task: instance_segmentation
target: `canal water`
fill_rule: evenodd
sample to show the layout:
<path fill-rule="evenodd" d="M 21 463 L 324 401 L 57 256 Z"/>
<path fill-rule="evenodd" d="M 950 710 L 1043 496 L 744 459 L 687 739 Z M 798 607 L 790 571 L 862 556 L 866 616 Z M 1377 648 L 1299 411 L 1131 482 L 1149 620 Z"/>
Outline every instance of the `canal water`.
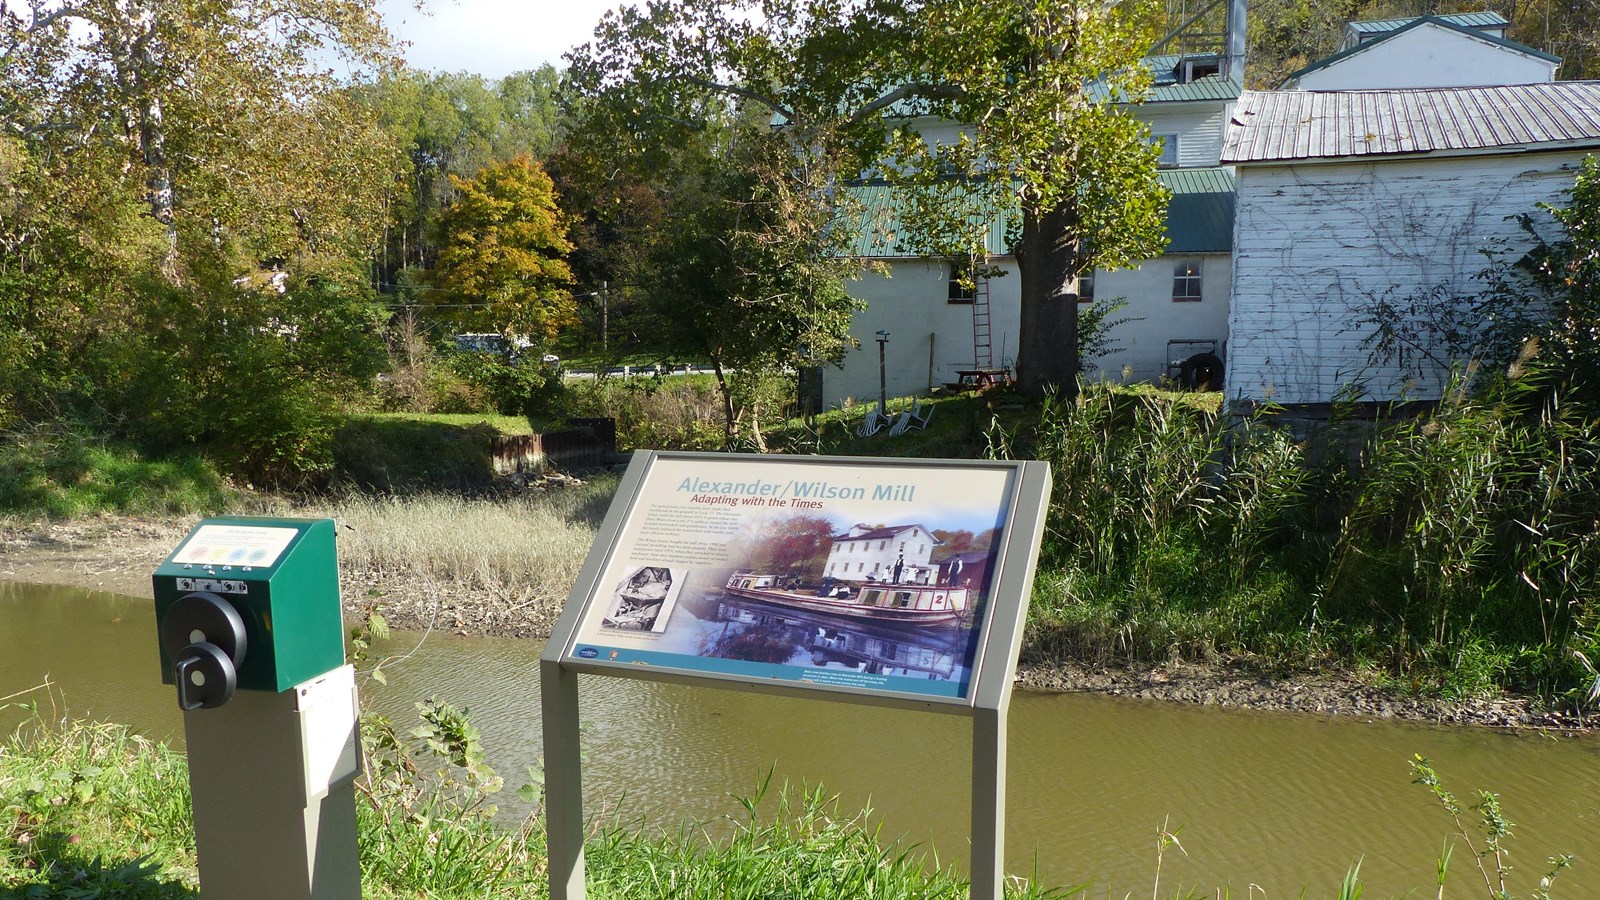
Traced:
<path fill-rule="evenodd" d="M 1369 897 L 1432 896 L 1434 861 L 1452 824 L 1423 788 L 1411 784 L 1407 761 L 1414 754 L 1427 755 L 1464 802 L 1479 788 L 1497 791 L 1516 830 L 1512 842 L 1513 894 L 1529 893 L 1549 856 L 1563 851 L 1578 855 L 1577 867 L 1557 881 L 1554 897 L 1600 897 L 1600 740 L 1197 707 L 1112 697 L 1017 693 L 1010 716 L 1007 854 L 1009 869 L 1057 884 L 1095 883 L 1095 892 L 1149 894 L 1155 873 L 1158 828 L 1176 831 L 1183 852 L 1169 847 L 1162 865 L 1163 896 L 1179 884 L 1246 897 L 1257 884 L 1268 898 L 1331 896 L 1346 869 L 1360 859 Z M 586 676 L 581 683 L 587 810 L 665 825 L 710 821 L 738 810 L 730 795 L 750 793 L 770 769 L 775 783 L 823 783 L 851 811 L 871 805 L 886 835 L 906 835 L 949 860 L 967 855 L 970 723 L 956 717 Z M 50 679 L 73 714 L 124 722 L 151 736 L 181 740 L 181 721 L 171 689 L 160 684 L 150 601 L 62 588 L 0 584 L 0 697 Z M 364 682 L 362 703 L 406 726 L 414 722 L 413 704 L 432 695 L 469 708 L 495 767 L 513 788 L 538 757 L 537 642 L 431 635 L 406 659 L 387 665 L 388 686 Z M 1458 847 L 1451 863 L 1452 896 L 1480 896 L 1467 848 Z M 407 653 L 421 636 L 398 633 L 379 653 Z M 10 729 L 20 713 L 0 709 L 0 728 Z"/>

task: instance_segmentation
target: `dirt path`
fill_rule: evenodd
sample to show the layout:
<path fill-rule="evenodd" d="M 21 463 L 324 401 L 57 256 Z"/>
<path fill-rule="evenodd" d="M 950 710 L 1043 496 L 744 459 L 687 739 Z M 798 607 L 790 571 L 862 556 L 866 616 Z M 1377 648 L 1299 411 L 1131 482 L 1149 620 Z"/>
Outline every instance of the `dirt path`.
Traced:
<path fill-rule="evenodd" d="M 1225 664 L 1175 663 L 1152 667 L 1100 668 L 1033 659 L 1025 649 L 1017 680 L 1019 687 L 1040 691 L 1085 692 L 1224 707 L 1287 711 L 1319 715 L 1348 715 L 1376 721 L 1392 719 L 1511 728 L 1580 729 L 1580 722 L 1567 713 L 1541 711 L 1529 698 L 1509 696 L 1463 701 L 1398 696 L 1344 673 L 1268 674 Z M 0 529 L 0 580 L 64 585 L 150 598 L 150 574 L 193 524 L 191 519 L 156 520 L 106 517 Z M 545 638 L 554 610 L 545 610 L 525 621 L 504 617 L 490 592 L 469 590 L 460 585 L 439 585 L 441 593 L 450 595 L 437 625 L 458 634 Z M 416 586 L 372 572 L 343 571 L 346 618 L 362 620 L 375 593 L 386 597 L 383 611 L 392 628 L 421 629 L 435 608 L 431 600 L 416 595 Z"/>

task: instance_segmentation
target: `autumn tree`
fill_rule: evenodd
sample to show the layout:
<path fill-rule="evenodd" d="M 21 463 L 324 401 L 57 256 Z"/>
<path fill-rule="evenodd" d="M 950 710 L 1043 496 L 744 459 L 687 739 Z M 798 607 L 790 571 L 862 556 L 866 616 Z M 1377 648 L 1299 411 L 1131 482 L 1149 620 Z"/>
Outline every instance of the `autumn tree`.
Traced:
<path fill-rule="evenodd" d="M 389 60 L 389 40 L 368 0 L 33 0 L 0 5 L 0 112 L 7 158 L 21 161 L 4 177 L 7 214 L 0 219 L 0 345 L 17 353 L 0 362 L 0 380 L 14 410 L 32 420 L 80 417 L 153 450 L 200 447 L 248 481 L 316 479 L 329 470 L 332 419 L 347 394 L 369 382 L 376 304 L 365 277 L 394 173 L 394 146 L 326 68 L 326 52 L 375 67 Z M 248 408 L 252 415 L 221 420 L 216 410 Z"/>
<path fill-rule="evenodd" d="M 451 176 L 470 180 L 484 166 L 526 153 L 541 161 L 555 147 L 560 129 L 560 112 L 555 98 L 559 75 L 547 64 L 537 69 L 513 73 L 496 82 L 471 73 L 428 73 L 408 69 L 384 70 L 374 80 L 354 86 L 353 93 L 401 148 L 405 170 L 391 204 L 391 218 L 377 264 L 382 283 L 397 286 L 406 268 L 421 270 L 433 264 L 436 248 L 433 243 L 437 215 L 456 198 Z"/>
<path fill-rule="evenodd" d="M 801 575 L 810 578 L 820 576 L 828 552 L 831 547 L 834 530 L 832 523 L 823 517 L 797 514 L 783 517 L 770 522 L 764 530 L 751 563 L 757 570 L 777 573 Z"/>
<path fill-rule="evenodd" d="M 569 288 L 572 273 L 564 257 L 572 250 L 549 176 L 524 153 L 502 163 L 487 165 L 473 179 L 452 178 L 458 197 L 441 215 L 438 259 L 430 275 L 441 316 L 472 330 L 491 331 L 549 341 L 573 319 L 573 302 Z"/>
<path fill-rule="evenodd" d="M 1146 143 L 1147 129 L 1127 114 L 1125 106 L 1142 98 L 1149 76 L 1135 63 L 1154 38 L 1155 4 L 1138 0 L 1115 4 L 997 0 L 731 0 L 717 4 L 673 0 L 607 14 L 593 42 L 571 55 L 571 78 L 590 92 L 616 96 L 632 130 L 646 141 L 736 103 L 781 124 L 794 160 L 833 164 L 834 182 L 806 197 L 815 205 L 836 204 L 845 181 L 868 174 L 889 178 L 924 200 L 916 231 L 905 240 L 943 254 L 977 238 L 973 225 L 1013 208 L 1019 215 L 1012 248 L 1021 266 L 1022 326 L 1018 374 L 1030 389 L 1056 383 L 1071 391 L 1077 372 L 1075 285 L 1078 274 L 1094 265 L 1112 268 L 1154 255 L 1163 247 L 1164 194 L 1156 178 L 1156 151 Z M 964 137 L 948 145 L 930 145 L 905 126 L 924 115 L 965 123 Z"/>

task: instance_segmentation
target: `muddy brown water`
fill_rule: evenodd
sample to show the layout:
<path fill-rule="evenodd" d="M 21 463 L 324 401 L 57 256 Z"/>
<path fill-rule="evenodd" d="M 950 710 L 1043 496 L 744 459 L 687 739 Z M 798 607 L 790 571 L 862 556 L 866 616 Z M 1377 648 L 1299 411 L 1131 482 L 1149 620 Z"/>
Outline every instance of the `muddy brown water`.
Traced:
<path fill-rule="evenodd" d="M 1183 847 L 1166 850 L 1161 876 L 1163 897 L 1180 885 L 1253 897 L 1280 898 L 1332 896 L 1345 870 L 1359 859 L 1368 897 L 1433 896 L 1434 861 L 1452 825 L 1428 794 L 1410 782 L 1407 761 L 1415 753 L 1431 757 L 1449 786 L 1465 801 L 1478 787 L 1497 791 L 1516 830 L 1512 842 L 1512 893 L 1526 896 L 1552 853 L 1574 853 L 1577 867 L 1556 881 L 1553 897 L 1600 898 L 1600 740 L 1201 707 L 1100 696 L 1019 692 L 1010 716 L 1008 868 L 1058 884 L 1095 883 L 1094 893 L 1150 895 L 1156 866 L 1157 831 L 1166 822 Z M 967 853 L 970 724 L 956 717 L 586 676 L 581 684 L 587 809 L 665 825 L 716 819 L 739 809 L 729 794 L 749 794 L 770 769 L 775 783 L 823 783 L 849 811 L 871 806 L 886 835 L 904 835 L 954 860 Z M 0 583 L 0 697 L 50 679 L 73 714 L 124 722 L 151 736 L 181 740 L 181 720 L 171 689 L 160 684 L 150 601 L 65 588 Z M 515 787 L 538 756 L 537 642 L 433 634 L 407 659 L 387 665 L 388 686 L 364 682 L 363 704 L 410 727 L 416 701 L 435 695 L 471 710 L 496 769 Z M 1466 847 L 1455 849 L 1449 897 L 1485 897 Z M 398 633 L 381 652 L 407 653 L 420 635 Z M 20 711 L 0 709 L 0 728 L 13 727 Z"/>

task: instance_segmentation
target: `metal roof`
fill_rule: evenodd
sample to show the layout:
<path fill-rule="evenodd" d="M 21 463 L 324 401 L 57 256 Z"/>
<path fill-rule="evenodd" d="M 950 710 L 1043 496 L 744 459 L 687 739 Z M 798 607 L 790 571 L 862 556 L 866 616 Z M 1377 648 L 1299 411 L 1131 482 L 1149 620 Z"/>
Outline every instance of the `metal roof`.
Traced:
<path fill-rule="evenodd" d="M 1230 170 L 1222 168 L 1164 170 L 1160 174 L 1161 182 L 1173 193 L 1168 203 L 1166 222 L 1168 244 L 1165 253 L 1231 253 L 1235 205 L 1234 177 Z"/>
<path fill-rule="evenodd" d="M 1441 15 L 1431 17 L 1467 28 L 1504 28 L 1510 25 L 1509 21 L 1496 12 L 1486 11 L 1482 12 Z M 1407 25 L 1416 19 L 1408 17 L 1401 18 L 1348 23 L 1350 29 L 1363 36 L 1393 31 Z"/>
<path fill-rule="evenodd" d="M 1482 87 L 1360 91 L 1246 91 L 1241 96 L 1225 134 L 1221 160 L 1225 164 L 1316 159 L 1358 158 L 1389 155 L 1535 149 L 1557 146 L 1600 146 L 1600 82 L 1588 81 Z"/>
<path fill-rule="evenodd" d="M 1177 83 L 1178 69 L 1183 57 L 1173 54 L 1145 57 L 1141 62 L 1152 72 L 1152 83 L 1149 95 L 1143 100 L 1143 104 L 1198 101 L 1225 101 L 1235 99 L 1243 89 L 1240 78 L 1208 75 L 1187 83 Z M 1098 80 L 1088 86 L 1087 92 L 1091 100 L 1100 101 L 1111 99 L 1126 101 L 1124 97 L 1110 98 L 1104 82 Z"/>
<path fill-rule="evenodd" d="M 1231 251 L 1234 209 L 1234 177 L 1227 168 L 1162 169 L 1158 174 L 1159 181 L 1171 192 L 1167 213 L 1168 253 L 1218 253 Z M 904 258 L 921 256 L 903 243 L 903 227 L 900 221 L 901 191 L 891 185 L 865 184 L 849 188 L 854 198 L 862 204 L 864 215 L 852 253 L 859 256 L 875 258 Z M 986 235 L 986 252 L 997 257 L 1011 254 L 1006 242 L 1007 222 L 1020 214 L 1014 206 L 990 223 Z"/>
<path fill-rule="evenodd" d="M 1391 20 L 1400 24 L 1376 37 L 1346 48 L 1330 56 L 1314 62 L 1288 75 L 1284 81 L 1293 81 L 1306 74 L 1326 67 L 1367 50 L 1407 32 L 1426 25 L 1432 25 L 1456 32 L 1489 44 L 1536 58 L 1559 64 L 1562 59 L 1523 44 L 1456 23 L 1448 20 L 1458 17 L 1421 16 L 1413 19 Z"/>
<path fill-rule="evenodd" d="M 858 224 L 856 240 L 851 252 L 857 256 L 873 258 L 904 258 L 922 256 L 905 244 L 906 230 L 901 220 L 904 191 L 893 186 L 879 183 L 851 186 L 848 190 L 854 200 L 861 205 L 861 218 Z M 985 251 L 992 256 L 1008 255 L 1005 235 L 1008 221 L 1019 213 L 1015 208 L 1007 210 L 990 223 L 985 235 Z"/>

